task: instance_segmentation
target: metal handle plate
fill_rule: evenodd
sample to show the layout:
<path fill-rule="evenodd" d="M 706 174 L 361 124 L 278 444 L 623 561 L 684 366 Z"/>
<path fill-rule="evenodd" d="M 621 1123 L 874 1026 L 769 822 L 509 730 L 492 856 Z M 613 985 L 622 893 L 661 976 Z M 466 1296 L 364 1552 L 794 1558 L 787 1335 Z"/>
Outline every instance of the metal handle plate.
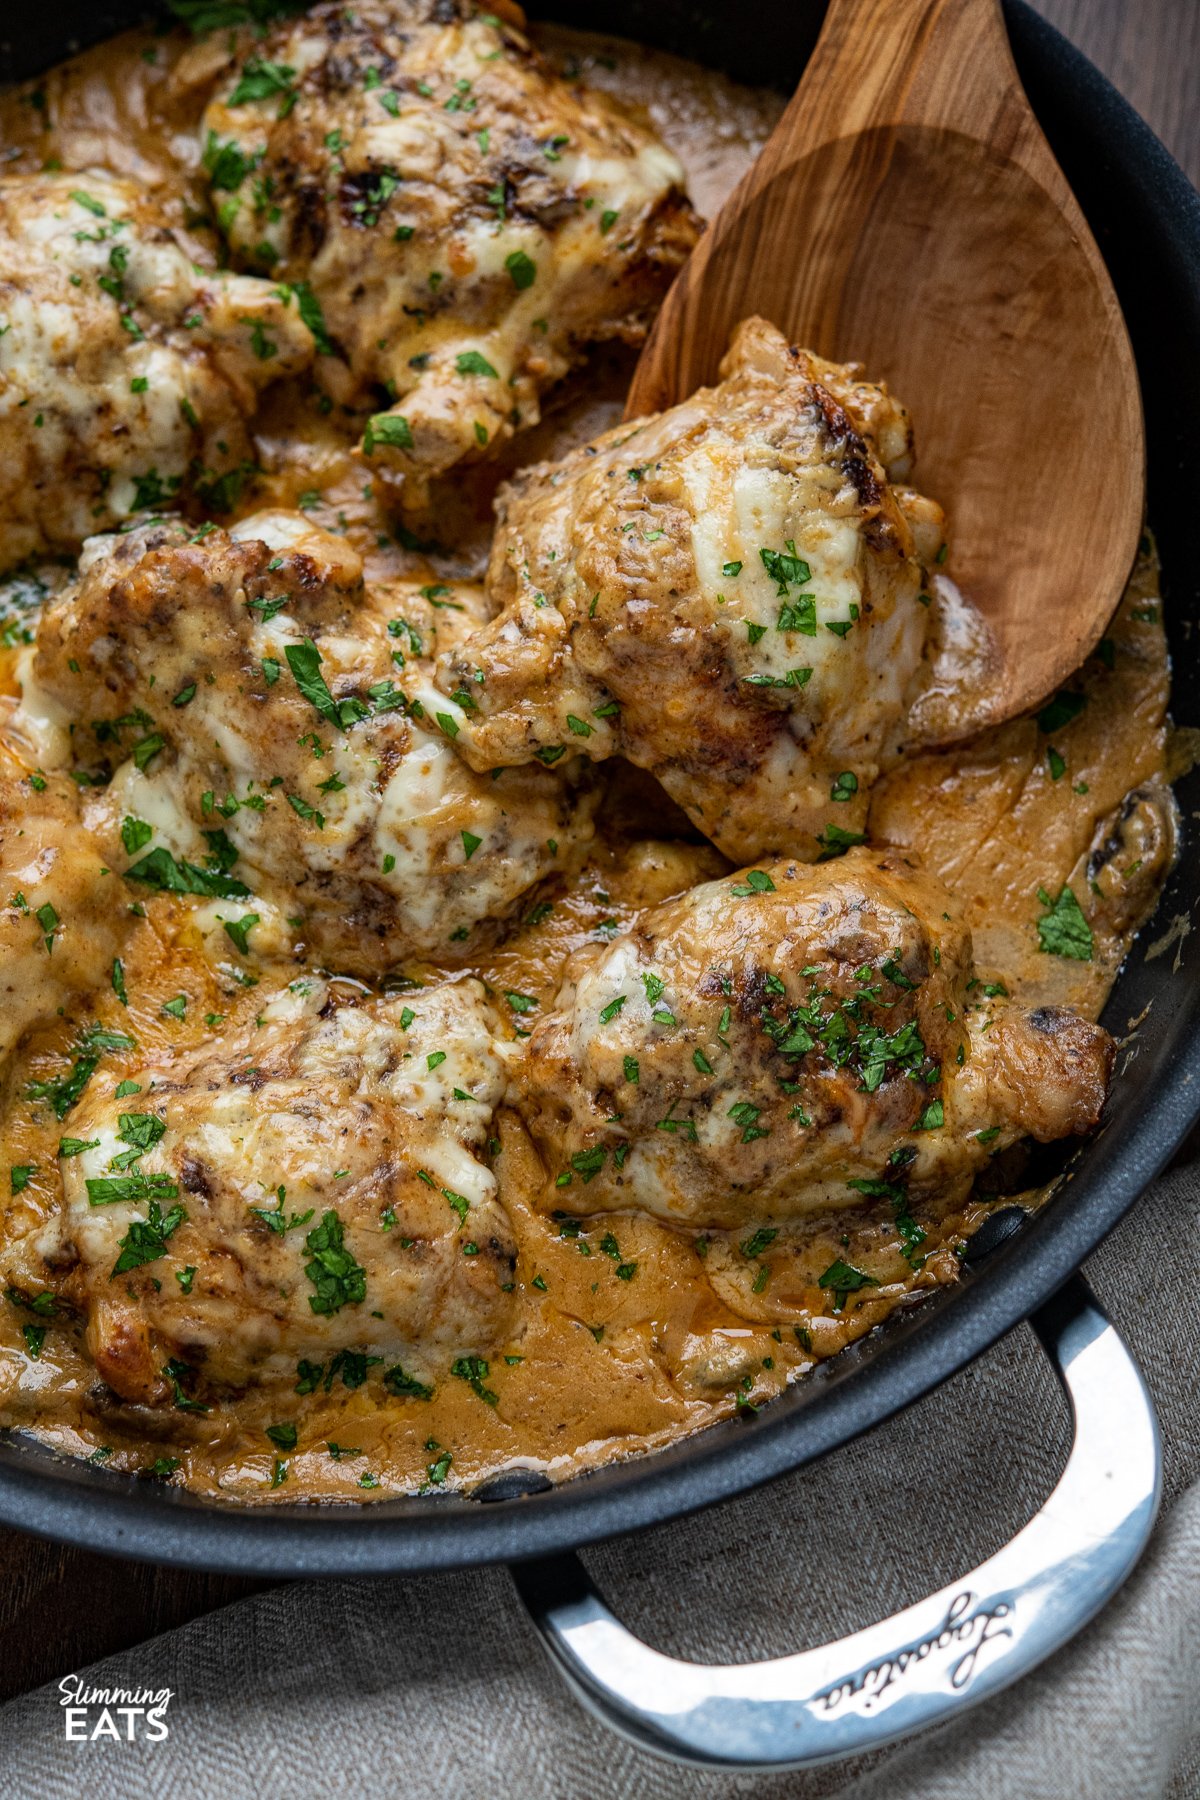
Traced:
<path fill-rule="evenodd" d="M 975 1570 L 894 1616 L 830 1644 L 780 1658 L 744 1664 L 708 1665 L 669 1658 L 638 1639 L 616 1617 L 573 1554 L 513 1566 L 512 1577 L 553 1661 L 581 1701 L 600 1719 L 649 1752 L 694 1765 L 742 1769 L 810 1766 L 851 1756 L 948 1721 L 1017 1680 L 1073 1637 L 1119 1588 L 1138 1560 L 1153 1526 L 1161 1492 L 1161 1446 L 1153 1405 L 1136 1362 L 1080 1278 L 1075 1278 L 1031 1320 L 1070 1402 L 1075 1433 L 1067 1466 L 1045 1504 L 1009 1543 Z"/>

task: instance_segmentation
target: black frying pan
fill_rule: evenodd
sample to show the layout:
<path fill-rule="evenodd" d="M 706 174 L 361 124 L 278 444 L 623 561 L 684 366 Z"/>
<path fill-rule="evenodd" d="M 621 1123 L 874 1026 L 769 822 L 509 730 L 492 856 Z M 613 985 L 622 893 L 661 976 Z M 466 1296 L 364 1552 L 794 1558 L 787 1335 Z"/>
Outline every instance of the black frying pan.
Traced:
<path fill-rule="evenodd" d="M 1049 1303 L 1176 1149 L 1200 1110 L 1200 931 L 1184 935 L 1163 955 L 1145 954 L 1200 888 L 1200 842 L 1189 829 L 1160 907 L 1116 984 L 1104 1021 L 1118 1037 L 1143 1012 L 1134 1054 L 1122 1053 L 1102 1132 L 1068 1158 L 1071 1178 L 1037 1218 L 999 1212 L 973 1240 L 962 1282 L 883 1326 L 753 1417 L 722 1423 L 683 1444 L 550 1489 L 541 1477 L 503 1476 L 469 1498 L 446 1494 L 351 1508 L 229 1506 L 57 1457 L 15 1433 L 0 1440 L 0 1522 L 109 1553 L 258 1576 L 389 1573 L 541 1558 L 517 1580 L 565 1672 L 591 1703 L 645 1744 L 678 1756 L 738 1763 L 818 1760 L 897 1735 L 1004 1684 L 1079 1627 L 1131 1567 L 1153 1517 L 1157 1478 L 1152 1414 L 1127 1355 L 1077 1282 Z M 830 1451 L 922 1395 L 1040 1308 L 1037 1325 L 1077 1408 L 1076 1490 L 1105 1477 L 1096 1441 L 1083 1456 L 1084 1427 L 1118 1417 L 1125 1465 L 1141 1443 L 1144 1464 L 1107 1536 L 1107 1560 L 1095 1550 L 1010 1586 L 989 1566 L 885 1628 L 886 1642 L 847 1641 L 823 1667 L 759 1676 L 754 1700 L 736 1693 L 739 1683 L 686 1685 L 652 1718 L 640 1701 L 679 1682 L 609 1618 L 569 1550 L 726 1499 Z M 1004 6 L 1019 70 L 1037 114 L 1108 262 L 1135 348 L 1146 408 L 1150 515 L 1161 549 L 1177 723 L 1200 725 L 1200 596 L 1194 536 L 1200 466 L 1200 199 L 1158 141 L 1100 74 L 1021 0 Z M 794 87 L 820 24 L 819 4 L 758 0 L 752 18 L 718 0 L 560 0 L 551 10 L 562 22 L 624 34 L 710 63 L 745 81 Z M 0 49 L 0 79 L 28 76 L 139 17 L 138 0 L 60 0 L 56 8 L 11 10 Z M 1188 775 L 1177 790 L 1185 823 L 1200 809 L 1200 775 Z"/>

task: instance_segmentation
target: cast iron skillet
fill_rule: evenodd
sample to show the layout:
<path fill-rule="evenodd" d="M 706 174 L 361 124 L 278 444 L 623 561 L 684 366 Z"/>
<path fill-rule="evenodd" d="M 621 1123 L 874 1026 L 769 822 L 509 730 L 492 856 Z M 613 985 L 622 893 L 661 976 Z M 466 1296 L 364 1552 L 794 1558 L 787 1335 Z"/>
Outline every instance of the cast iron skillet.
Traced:
<path fill-rule="evenodd" d="M 962 1283 L 872 1334 L 752 1418 L 721 1423 L 682 1445 L 549 1489 L 540 1476 L 506 1475 L 475 1497 L 433 1496 L 351 1508 L 223 1506 L 159 1484 L 60 1459 L 15 1433 L 0 1440 L 0 1523 L 114 1554 L 260 1576 L 392 1573 L 541 1558 L 514 1573 L 562 1670 L 596 1709 L 648 1747 L 680 1757 L 745 1765 L 820 1760 L 896 1736 L 1001 1686 L 1061 1642 L 1103 1603 L 1137 1558 L 1157 1505 L 1158 1459 L 1153 1414 L 1128 1354 L 1078 1282 L 1046 1306 L 1177 1148 L 1200 1109 L 1200 933 L 1184 929 L 1200 878 L 1200 841 L 1189 831 L 1160 907 L 1118 981 L 1104 1019 L 1117 1036 L 1144 1013 L 1134 1047 L 1122 1052 L 1103 1130 L 1069 1159 L 1069 1179 L 1036 1221 L 1001 1212 L 974 1240 Z M 606 1611 L 570 1550 L 729 1498 L 830 1451 L 927 1392 L 1040 1307 L 1037 1326 L 1077 1409 L 1077 1449 L 1048 1510 L 1082 1504 L 1093 1542 L 1050 1542 L 1047 1508 L 1000 1558 L 905 1615 L 841 1645 L 749 1669 L 751 1688 L 732 1671 L 669 1663 L 633 1640 Z M 1200 472 L 1200 199 L 1147 127 L 1088 62 L 1020 0 L 1005 0 L 1018 67 L 1034 107 L 1107 259 L 1136 350 L 1146 410 L 1150 514 L 1162 555 L 1177 723 L 1200 724 L 1200 598 L 1192 523 Z M 820 1 L 760 0 L 752 15 L 711 0 L 559 0 L 545 9 L 564 22 L 621 33 L 720 66 L 740 80 L 793 88 L 820 26 Z M 139 17 L 138 0 L 60 0 L 55 9 L 14 8 L 0 50 L 0 79 L 28 76 Z M 1188 775 L 1177 789 L 1185 822 L 1200 804 L 1200 776 Z M 1105 1520 L 1096 1493 L 1127 1488 Z M 1166 951 L 1152 949 L 1175 926 Z"/>

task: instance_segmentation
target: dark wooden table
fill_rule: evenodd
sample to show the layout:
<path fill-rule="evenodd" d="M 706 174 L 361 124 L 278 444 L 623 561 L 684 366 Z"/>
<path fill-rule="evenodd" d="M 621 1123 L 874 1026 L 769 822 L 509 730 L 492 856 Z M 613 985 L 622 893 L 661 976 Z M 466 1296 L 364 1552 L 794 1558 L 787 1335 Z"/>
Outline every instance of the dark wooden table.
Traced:
<path fill-rule="evenodd" d="M 0 1640 L 6 1648 L 0 1660 L 0 1698 L 18 1693 L 183 1622 L 253 1590 L 257 1584 L 236 1578 L 181 1572 L 122 1562 L 0 1531 Z M 1193 180 L 1200 186 L 1200 4 L 1195 0 L 1033 0 L 1040 10 L 1095 61 L 1151 124 Z"/>

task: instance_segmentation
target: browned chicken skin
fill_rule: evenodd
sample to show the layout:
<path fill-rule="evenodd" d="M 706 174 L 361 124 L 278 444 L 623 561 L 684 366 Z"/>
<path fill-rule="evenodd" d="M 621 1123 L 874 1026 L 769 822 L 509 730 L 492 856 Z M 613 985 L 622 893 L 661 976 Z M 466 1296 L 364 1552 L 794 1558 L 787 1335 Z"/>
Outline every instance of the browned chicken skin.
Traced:
<path fill-rule="evenodd" d="M 156 198 L 132 180 L 91 169 L 78 174 L 9 174 L 0 179 L 0 571 L 46 549 L 74 554 L 87 536 L 119 523 L 142 508 L 176 504 L 186 496 L 215 511 L 229 511 L 254 463 L 249 427 L 261 390 L 281 376 L 295 376 L 313 360 L 313 339 L 295 304 L 277 283 L 198 268 L 165 221 Z"/>
<path fill-rule="evenodd" d="M 811 859 L 861 839 L 868 795 L 921 658 L 928 620 L 919 550 L 941 543 L 940 512 L 912 498 L 920 546 L 872 445 L 826 381 L 833 380 L 897 467 L 907 458 L 907 418 L 886 394 L 788 347 L 779 333 L 755 320 L 740 329 L 718 386 L 572 453 L 562 463 L 525 470 L 503 494 L 487 584 L 497 617 L 440 658 L 438 680 L 447 696 L 466 687 L 474 700 L 460 738 L 464 753 L 478 769 L 580 753 L 597 760 L 619 753 L 652 772 L 707 836 L 736 861 L 780 849 Z"/>
<path fill-rule="evenodd" d="M 577 954 L 555 1007 L 534 1030 L 519 1083 L 524 1111 L 555 1178 L 552 1204 L 575 1212 L 638 1207 L 676 1224 L 730 1228 L 789 1220 L 901 1189 L 910 1199 L 965 1191 L 992 1153 L 1026 1134 L 1049 1140 L 1094 1126 L 1106 1093 L 1112 1042 L 1100 1027 L 1048 1008 L 1026 1014 L 973 979 L 970 939 L 947 892 L 903 856 L 860 849 L 823 868 L 779 860 L 697 888 L 648 912 L 608 947 Z"/>
<path fill-rule="evenodd" d="M 37 1244 L 87 1318 L 89 1348 L 105 1381 L 121 1398 L 142 1403 L 170 1400 L 175 1381 L 241 1388 L 250 1380 L 295 1379 L 298 1358 L 322 1361 L 348 1351 L 395 1363 L 428 1387 L 458 1354 L 486 1351 L 511 1313 L 514 1241 L 482 1153 L 505 1076 L 492 1042 L 495 1025 L 478 982 L 449 983 L 408 1000 L 341 1001 L 320 980 L 306 978 L 265 999 L 259 1027 L 198 1056 L 145 1066 L 135 1095 L 116 1100 L 94 1083 L 71 1122 L 85 1148 L 63 1164 L 65 1211 Z M 8 1279 L 28 1279 L 20 1255 L 7 1261 Z"/>
<path fill-rule="evenodd" d="M 205 112 L 205 159 L 218 218 L 240 263 L 287 281 L 304 280 L 325 356 L 319 373 L 339 400 L 392 406 L 369 424 L 362 447 L 374 466 L 404 478 L 402 504 L 421 503 L 429 477 L 488 452 L 539 417 L 539 397 L 594 340 L 617 337 L 636 343 L 696 234 L 697 224 L 682 190 L 682 168 L 648 128 L 609 97 L 557 78 L 530 47 L 513 5 L 483 15 L 459 0 L 368 0 L 352 9 L 324 3 L 268 32 Z"/>
<path fill-rule="evenodd" d="M 544 874 L 565 869 L 590 832 L 589 800 L 556 774 L 539 768 L 505 770 L 495 779 L 474 773 L 456 754 L 420 652 L 432 637 L 430 604 L 413 584 L 366 590 L 358 557 L 340 540 L 289 513 L 247 519 L 234 535 L 161 523 L 91 549 L 86 572 L 41 619 L 26 686 L 25 714 L 39 701 L 51 725 L 41 749 L 46 763 L 100 768 L 112 778 L 87 808 L 87 821 L 136 893 L 157 886 L 188 891 L 262 903 L 254 950 L 289 927 L 327 965 L 368 976 L 384 975 L 415 947 L 452 952 L 477 924 L 504 917 Z"/>

